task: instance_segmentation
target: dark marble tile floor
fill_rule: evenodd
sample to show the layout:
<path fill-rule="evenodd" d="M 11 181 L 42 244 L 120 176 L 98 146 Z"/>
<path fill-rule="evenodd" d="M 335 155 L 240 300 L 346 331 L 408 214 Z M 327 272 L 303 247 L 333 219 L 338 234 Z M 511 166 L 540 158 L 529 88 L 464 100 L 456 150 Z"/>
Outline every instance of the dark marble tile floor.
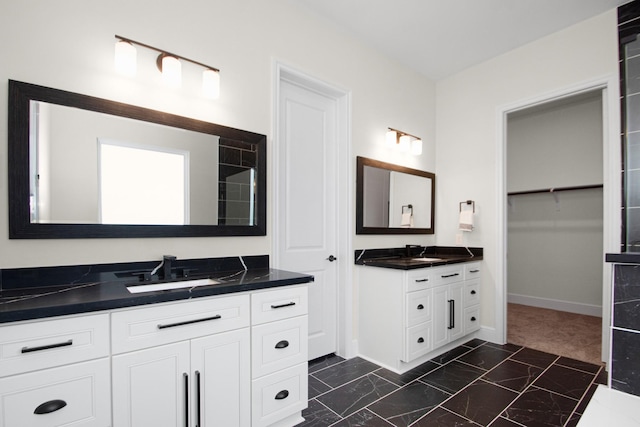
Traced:
<path fill-rule="evenodd" d="M 309 407 L 302 413 L 306 421 L 297 427 L 353 427 L 357 426 L 384 427 L 407 427 L 484 426 L 499 427 L 576 426 L 598 384 L 606 383 L 606 372 L 599 366 L 523 347 L 508 344 L 503 346 L 475 339 L 437 357 L 404 374 L 400 375 L 360 358 L 346 360 L 337 356 L 329 356 L 309 362 Z"/>

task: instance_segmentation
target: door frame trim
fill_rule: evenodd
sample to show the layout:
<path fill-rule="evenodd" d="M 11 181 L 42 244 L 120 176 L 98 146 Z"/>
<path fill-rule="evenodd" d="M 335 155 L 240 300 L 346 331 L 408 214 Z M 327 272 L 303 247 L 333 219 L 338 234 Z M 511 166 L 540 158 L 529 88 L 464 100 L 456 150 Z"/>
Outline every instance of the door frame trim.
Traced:
<path fill-rule="evenodd" d="M 506 187 L 506 170 L 507 118 L 508 114 L 524 109 L 587 92 L 602 91 L 603 113 L 603 246 L 603 256 L 602 347 L 602 359 L 608 363 L 610 343 L 611 279 L 611 266 L 604 262 L 604 253 L 619 252 L 620 244 L 621 217 L 620 213 L 621 197 L 620 166 L 621 162 L 620 129 L 619 84 L 617 75 L 610 74 L 534 97 L 498 107 L 496 124 L 497 160 L 496 199 L 497 203 L 496 230 L 496 264 L 495 325 L 494 338 L 496 342 L 507 343 L 507 213 L 508 205 Z"/>
<path fill-rule="evenodd" d="M 272 143 L 270 151 L 271 166 L 269 175 L 272 183 L 271 188 L 271 236 L 278 236 L 279 231 L 276 219 L 278 215 L 278 206 L 275 202 L 280 196 L 280 183 L 277 175 L 273 171 L 278 170 L 278 161 L 281 147 L 278 143 L 279 139 L 280 83 L 286 81 L 297 85 L 305 89 L 316 92 L 335 100 L 337 108 L 337 141 L 335 156 L 337 174 L 336 225 L 336 256 L 338 260 L 336 292 L 337 298 L 336 305 L 337 309 L 336 334 L 337 354 L 348 359 L 356 354 L 353 339 L 353 287 L 350 279 L 353 275 L 353 265 L 349 262 L 352 258 L 353 236 L 353 223 L 354 213 L 352 203 L 354 190 L 352 185 L 353 167 L 351 160 L 351 91 L 326 82 L 274 58 L 273 69 Z M 279 243 L 278 238 L 272 237 L 272 262 L 276 269 L 280 265 L 279 252 Z M 348 185 L 339 185 L 344 182 Z"/>

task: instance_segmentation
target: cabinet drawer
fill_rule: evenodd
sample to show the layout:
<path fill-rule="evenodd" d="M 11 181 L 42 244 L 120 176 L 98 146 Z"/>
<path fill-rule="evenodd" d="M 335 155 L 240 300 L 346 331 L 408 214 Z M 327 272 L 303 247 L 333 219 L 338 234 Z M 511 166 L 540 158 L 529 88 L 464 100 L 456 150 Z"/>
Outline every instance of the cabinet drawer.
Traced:
<path fill-rule="evenodd" d="M 481 276 L 481 262 L 473 262 L 469 263 L 466 263 L 464 269 L 464 274 L 465 280 L 473 279 L 482 277 Z"/>
<path fill-rule="evenodd" d="M 463 298 L 464 300 L 464 306 L 467 307 L 479 304 L 480 300 L 479 296 L 480 280 L 465 281 L 464 294 Z"/>
<path fill-rule="evenodd" d="M 448 266 L 438 267 L 434 270 L 432 274 L 433 280 L 433 285 L 442 285 L 456 282 L 464 280 L 464 264 L 455 264 Z"/>
<path fill-rule="evenodd" d="M 431 320 L 432 304 L 432 289 L 428 289 L 409 293 L 406 296 L 406 317 L 407 315 L 406 324 L 408 326 L 412 326 Z"/>
<path fill-rule="evenodd" d="M 308 310 L 308 301 L 307 286 L 301 287 L 286 287 L 279 289 L 253 293 L 251 296 L 251 304 L 252 324 L 259 324 L 307 314 Z"/>
<path fill-rule="evenodd" d="M 0 427 L 28 426 L 33 427 L 66 426 L 81 426 L 104 427 L 111 425 L 111 411 L 109 358 L 97 360 L 61 367 L 0 379 Z M 39 414 L 33 412 L 40 407 L 43 413 Z"/>
<path fill-rule="evenodd" d="M 434 283 L 433 276 L 433 268 L 426 268 L 422 269 L 409 270 L 407 274 L 407 291 L 410 292 L 425 289 L 431 287 Z"/>
<path fill-rule="evenodd" d="M 307 316 L 299 316 L 294 318 L 263 324 L 252 328 L 252 374 L 254 378 L 269 374 L 281 369 L 287 368 L 307 361 L 308 349 L 308 321 Z"/>
<path fill-rule="evenodd" d="M 77 316 L 9 325 L 0 327 L 0 377 L 108 356 L 109 352 L 109 318 L 107 313 L 98 315 Z"/>
<path fill-rule="evenodd" d="M 236 295 L 224 297 L 190 300 L 186 302 L 163 304 L 151 307 L 120 311 L 112 314 L 112 352 L 116 354 L 184 340 L 249 326 L 249 295 Z"/>
<path fill-rule="evenodd" d="M 252 427 L 258 427 L 267 426 L 282 419 L 295 414 L 307 407 L 308 394 L 307 385 L 307 379 L 308 371 L 306 362 L 253 381 L 252 392 Z"/>
<path fill-rule="evenodd" d="M 467 334 L 477 330 L 480 328 L 479 314 L 480 310 L 479 305 L 474 307 L 470 307 L 465 309 L 464 314 L 464 321 L 465 327 L 464 331 L 466 335 Z"/>
<path fill-rule="evenodd" d="M 409 362 L 429 352 L 432 347 L 431 338 L 432 324 L 430 321 L 407 329 L 405 335 L 405 349 L 403 361 Z"/>

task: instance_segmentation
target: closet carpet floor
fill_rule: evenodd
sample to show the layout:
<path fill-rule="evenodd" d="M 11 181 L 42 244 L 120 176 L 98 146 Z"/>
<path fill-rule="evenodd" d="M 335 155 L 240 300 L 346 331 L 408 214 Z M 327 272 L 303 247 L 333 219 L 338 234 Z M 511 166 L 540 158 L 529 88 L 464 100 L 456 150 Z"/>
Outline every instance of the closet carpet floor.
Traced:
<path fill-rule="evenodd" d="M 517 304 L 508 303 L 507 312 L 507 342 L 595 364 L 601 364 L 602 318 Z"/>
<path fill-rule="evenodd" d="M 497 427 L 576 426 L 598 384 L 606 383 L 606 373 L 601 366 L 512 344 L 498 345 L 474 339 L 401 375 L 358 357 L 346 360 L 334 355 L 309 362 L 309 395 L 308 408 L 302 412 L 306 421 L 297 426 L 356 426 L 389 427 L 488 426 Z"/>

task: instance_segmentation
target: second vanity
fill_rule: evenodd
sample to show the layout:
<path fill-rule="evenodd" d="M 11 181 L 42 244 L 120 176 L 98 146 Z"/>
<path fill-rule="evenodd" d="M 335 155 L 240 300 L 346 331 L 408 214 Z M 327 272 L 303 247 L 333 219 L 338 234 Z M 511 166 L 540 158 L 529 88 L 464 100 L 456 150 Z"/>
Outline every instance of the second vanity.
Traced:
<path fill-rule="evenodd" d="M 301 412 L 307 405 L 307 288 L 312 276 L 268 268 L 268 256 L 193 261 L 185 270 L 196 270 L 216 278 L 220 285 L 133 294 L 125 288 L 131 279 L 116 279 L 122 272 L 106 272 L 113 265 L 54 269 L 26 269 L 17 273 L 31 283 L 38 277 L 68 276 L 69 285 L 36 289 L 1 289 L 0 296 L 0 396 L 1 426 L 35 425 L 122 426 L 266 426 L 289 427 L 302 421 Z M 15 272 L 2 270 L 3 285 L 10 285 Z M 133 266 L 115 266 L 119 269 L 149 267 L 140 264 Z"/>
<path fill-rule="evenodd" d="M 358 266 L 359 330 L 359 355 L 395 372 L 401 373 L 413 368 L 471 337 L 480 327 L 480 293 L 482 261 L 482 248 L 407 247 L 403 248 L 356 251 L 356 262 Z"/>

